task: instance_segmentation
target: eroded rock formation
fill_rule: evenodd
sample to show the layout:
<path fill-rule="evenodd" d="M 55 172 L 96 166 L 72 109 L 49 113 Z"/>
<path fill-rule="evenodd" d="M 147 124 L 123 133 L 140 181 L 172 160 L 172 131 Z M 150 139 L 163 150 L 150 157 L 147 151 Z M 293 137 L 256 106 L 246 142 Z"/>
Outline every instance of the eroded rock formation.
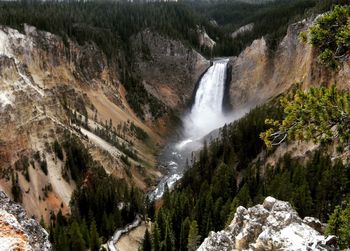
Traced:
<path fill-rule="evenodd" d="M 225 230 L 218 232 L 211 232 L 198 249 L 198 251 L 220 251 L 243 250 L 334 250 L 338 250 L 335 236 L 330 236 L 326 237 L 319 232 L 323 230 L 323 226 L 316 218 L 308 217 L 301 219 L 297 213 L 288 202 L 281 201 L 271 197 L 267 197 L 263 203 L 247 209 L 241 206 L 237 208 L 234 218 L 229 226 Z"/>

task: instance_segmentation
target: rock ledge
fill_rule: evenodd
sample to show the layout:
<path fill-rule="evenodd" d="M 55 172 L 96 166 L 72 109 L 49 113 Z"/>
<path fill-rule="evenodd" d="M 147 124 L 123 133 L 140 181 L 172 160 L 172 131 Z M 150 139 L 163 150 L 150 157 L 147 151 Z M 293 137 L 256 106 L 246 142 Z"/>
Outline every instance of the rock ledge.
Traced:
<path fill-rule="evenodd" d="M 297 213 L 288 202 L 281 201 L 271 197 L 267 197 L 263 203 L 247 209 L 241 206 L 237 208 L 234 218 L 231 223 L 226 229 L 219 232 L 211 232 L 198 249 L 200 251 L 216 251 L 245 250 L 338 250 L 336 242 L 337 238 L 333 236 L 324 237 L 319 231 L 323 231 L 324 225 L 317 219 L 306 216 L 304 220 L 299 217 Z"/>

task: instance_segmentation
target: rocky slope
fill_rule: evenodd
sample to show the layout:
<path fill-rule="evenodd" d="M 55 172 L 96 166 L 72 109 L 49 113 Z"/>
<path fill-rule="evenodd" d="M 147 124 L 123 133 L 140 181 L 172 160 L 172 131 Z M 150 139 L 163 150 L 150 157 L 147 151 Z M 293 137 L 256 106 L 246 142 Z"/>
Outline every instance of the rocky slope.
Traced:
<path fill-rule="evenodd" d="M 183 45 L 180 41 L 172 40 L 148 30 L 146 30 L 134 36 L 132 45 L 135 56 L 135 62 L 137 71 L 141 77 L 144 85 L 148 91 L 167 105 L 172 108 L 179 109 L 184 109 L 191 97 L 197 81 L 199 77 L 209 66 L 210 62 L 197 52 Z"/>
<path fill-rule="evenodd" d="M 15 203 L 9 199 L 5 193 L 0 191 L 0 250 L 29 250 L 46 251 L 52 249 L 51 244 L 48 239 L 48 234 L 46 230 L 39 225 L 37 221 L 28 217 L 24 209 L 19 204 Z"/>
<path fill-rule="evenodd" d="M 136 116 L 125 98 L 126 92 L 120 77 L 121 68 L 118 59 L 112 61 L 93 43 L 80 45 L 73 41 L 65 41 L 60 37 L 47 32 L 40 31 L 26 24 L 22 33 L 17 30 L 0 25 L 0 189 L 12 196 L 12 186 L 18 186 L 21 192 L 20 200 L 29 214 L 39 219 L 42 215 L 47 222 L 50 211 L 56 212 L 61 208 L 64 213 L 70 213 L 69 202 L 76 185 L 72 179 L 68 182 L 63 176 L 66 158 L 58 159 L 52 148 L 55 141 L 62 143 L 66 131 L 78 137 L 89 150 L 94 159 L 102 165 L 108 173 L 124 179 L 144 190 L 161 174 L 152 168 L 155 163 L 155 150 L 163 141 L 164 132 L 155 121 L 143 121 Z M 147 89 L 164 103 L 172 107 L 179 107 L 190 97 L 198 75 L 204 70 L 208 62 L 196 52 L 175 41 L 155 34 L 144 36 L 150 51 L 151 61 L 143 61 L 137 73 L 142 78 Z M 128 149 L 137 154 L 138 160 L 130 158 L 130 167 L 120 159 L 126 152 L 95 134 L 95 130 L 105 127 L 108 123 L 112 126 L 110 130 L 118 132 L 118 140 Z M 134 128 L 141 128 L 148 136 L 148 141 L 137 138 Z M 89 132 L 81 127 L 83 122 L 88 124 Z M 40 167 L 47 165 L 47 175 Z M 161 71 L 149 73 L 152 69 Z M 135 37 L 135 47 L 139 40 Z M 160 85 L 165 88 L 160 90 Z"/>
<path fill-rule="evenodd" d="M 297 213 L 288 202 L 280 201 L 268 196 L 263 203 L 247 209 L 241 206 L 237 208 L 234 218 L 229 226 L 225 230 L 218 232 L 211 232 L 207 238 L 203 242 L 198 249 L 198 251 L 209 251 L 250 250 L 338 250 L 335 236 L 324 237 L 322 233 L 324 226 L 317 219 L 310 217 L 300 218 Z"/>
<path fill-rule="evenodd" d="M 350 61 L 344 62 L 339 72 L 331 72 L 317 62 L 317 53 L 311 46 L 300 41 L 299 36 L 299 32 L 306 31 L 314 23 L 314 19 L 307 19 L 289 26 L 286 36 L 283 39 L 274 53 L 270 51 L 264 38 L 256 40 L 237 57 L 230 59 L 230 85 L 229 90 L 230 102 L 234 110 L 241 107 L 252 106 L 262 103 L 271 97 L 275 96 L 287 90 L 294 84 L 299 84 L 305 88 L 309 86 L 337 84 L 339 87 L 348 88 L 349 84 L 350 68 Z"/>

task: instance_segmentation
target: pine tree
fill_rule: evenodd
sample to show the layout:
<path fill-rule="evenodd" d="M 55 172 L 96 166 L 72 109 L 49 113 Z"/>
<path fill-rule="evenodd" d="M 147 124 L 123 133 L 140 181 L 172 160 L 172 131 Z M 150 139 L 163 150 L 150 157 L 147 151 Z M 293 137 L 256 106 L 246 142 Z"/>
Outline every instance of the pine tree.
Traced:
<path fill-rule="evenodd" d="M 350 138 L 350 91 L 340 91 L 334 86 L 326 88 L 324 87 L 318 88 L 314 87 L 307 91 L 298 90 L 291 95 L 281 99 L 281 105 L 283 106 L 285 114 L 283 121 L 268 119 L 265 122 L 272 127 L 259 135 L 265 142 L 268 147 L 281 144 L 288 138 L 292 140 L 311 140 L 317 143 L 325 143 L 330 141 L 336 139 L 345 144 L 349 144 Z"/>
<path fill-rule="evenodd" d="M 339 245 L 341 249 L 345 249 L 349 247 L 350 245 L 350 205 L 348 201 L 344 208 L 339 207 L 336 207 L 328 222 L 327 228 L 326 231 L 328 234 L 335 234 L 339 237 L 338 244 Z"/>
<path fill-rule="evenodd" d="M 93 220 L 90 226 L 90 247 L 91 251 L 98 251 L 101 243 L 100 244 L 99 236 L 97 230 L 95 221 Z"/>
<path fill-rule="evenodd" d="M 153 251 L 157 251 L 160 250 L 160 235 L 158 225 L 156 221 L 153 225 L 152 234 L 152 249 Z"/>
<path fill-rule="evenodd" d="M 142 249 L 144 251 L 152 251 L 152 243 L 149 231 L 147 230 L 149 229 L 146 229 L 143 242 Z"/>
<path fill-rule="evenodd" d="M 190 225 L 190 221 L 188 217 L 186 217 L 186 219 L 182 222 L 181 226 L 180 235 L 180 251 L 186 251 L 187 249 L 188 237 Z"/>
<path fill-rule="evenodd" d="M 199 244 L 200 236 L 198 234 L 198 229 L 197 220 L 196 222 L 195 220 L 191 222 L 188 237 L 188 243 L 187 245 L 188 251 L 193 251 L 197 250 Z"/>
<path fill-rule="evenodd" d="M 70 229 L 70 236 L 71 236 L 70 240 L 70 244 L 71 250 L 80 251 L 84 251 L 85 249 L 85 242 L 81 233 L 80 230 L 79 224 L 75 221 L 74 221 Z"/>
<path fill-rule="evenodd" d="M 165 233 L 165 238 L 163 242 L 162 250 L 167 251 L 173 251 L 175 250 L 174 239 L 174 238 L 171 226 L 167 219 Z"/>
<path fill-rule="evenodd" d="M 85 219 L 84 219 L 80 225 L 81 232 L 87 248 L 89 247 L 90 241 L 90 235 Z"/>

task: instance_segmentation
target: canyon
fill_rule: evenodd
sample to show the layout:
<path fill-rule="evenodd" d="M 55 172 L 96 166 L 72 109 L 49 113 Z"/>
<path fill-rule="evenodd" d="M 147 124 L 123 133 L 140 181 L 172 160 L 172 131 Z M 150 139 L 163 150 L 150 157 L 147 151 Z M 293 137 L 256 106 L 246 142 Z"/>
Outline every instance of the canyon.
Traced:
<path fill-rule="evenodd" d="M 264 37 L 254 41 L 239 56 L 222 59 L 208 60 L 194 49 L 177 40 L 170 38 L 147 29 L 133 36 L 131 46 L 134 53 L 133 73 L 139 76 L 147 94 L 156 99 L 166 111 L 159 118 L 152 115 L 150 104 L 145 104 L 142 108 L 145 118 L 140 118 L 128 103 L 126 87 L 122 80 L 124 66 L 122 51 L 119 59 L 112 61 L 93 42 L 82 45 L 70 40 L 65 41 L 59 36 L 25 24 L 23 32 L 4 26 L 0 26 L 0 162 L 1 171 L 0 189 L 14 200 L 12 185 L 16 182 L 22 192 L 21 203 L 29 216 L 49 222 L 51 212 L 57 214 L 60 209 L 66 216 L 71 213 L 70 200 L 77 185 L 74 180 L 64 178 L 65 154 L 62 160 L 55 155 L 54 148 L 55 142 L 63 143 L 66 131 L 76 136 L 88 150 L 94 160 L 100 163 L 107 174 L 126 180 L 129 185 L 137 187 L 146 193 L 153 193 L 153 198 L 161 198 L 167 183 L 171 187 L 182 177 L 187 159 L 203 145 L 203 137 L 214 130 L 241 117 L 252 108 L 264 103 L 298 85 L 304 88 L 334 83 L 341 88 L 347 88 L 350 79 L 349 60 L 343 62 L 341 69 L 335 73 L 319 64 L 315 50 L 308 44 L 300 42 L 299 35 L 314 23 L 314 19 L 307 19 L 289 26 L 287 33 L 274 52 L 269 51 Z M 230 231 L 236 227 L 239 218 L 257 209 L 238 208 L 233 224 L 229 228 L 218 234 L 211 233 L 198 250 L 221 250 L 222 238 L 231 243 L 235 241 L 230 235 Z M 35 250 L 50 250 L 45 231 L 34 222 L 45 246 L 35 247 L 31 241 L 32 233 L 21 230 L 15 241 L 29 250 L 28 244 Z M 322 238 L 300 219 L 288 204 L 272 199 L 266 199 L 263 206 L 257 206 L 266 219 L 266 204 L 281 204 L 308 232 L 303 235 L 314 234 L 317 241 Z M 116 138 L 125 148 L 118 147 L 97 133 L 98 129 L 108 128 L 117 131 Z M 0 219 L 10 219 L 15 228 L 21 228 L 8 213 L 12 213 L 20 222 L 17 215 L 7 208 Z M 254 250 L 265 249 L 270 244 L 254 243 Z M 136 136 L 140 131 L 147 135 L 147 141 Z M 12 205 L 8 198 L 2 205 Z M 130 151 L 132 156 L 123 159 Z M 42 169 L 46 164 L 47 170 Z M 242 247 L 248 245 L 246 241 Z"/>

